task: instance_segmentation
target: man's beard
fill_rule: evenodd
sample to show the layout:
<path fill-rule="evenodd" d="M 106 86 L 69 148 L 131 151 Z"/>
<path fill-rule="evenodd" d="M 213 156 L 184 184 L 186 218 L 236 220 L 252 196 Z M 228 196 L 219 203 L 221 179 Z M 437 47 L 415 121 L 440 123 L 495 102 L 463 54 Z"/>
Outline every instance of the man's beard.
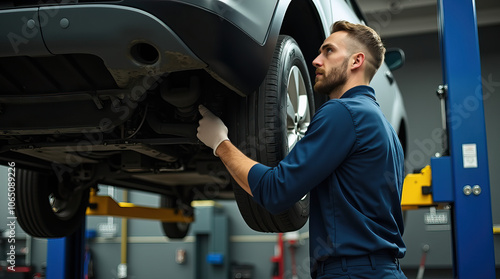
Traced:
<path fill-rule="evenodd" d="M 341 66 L 342 67 L 332 69 L 332 70 L 328 75 L 324 77 L 321 83 L 316 82 L 314 86 L 314 90 L 318 93 L 328 95 L 339 90 L 346 84 L 347 80 L 347 71 L 348 59 L 345 59 Z"/>

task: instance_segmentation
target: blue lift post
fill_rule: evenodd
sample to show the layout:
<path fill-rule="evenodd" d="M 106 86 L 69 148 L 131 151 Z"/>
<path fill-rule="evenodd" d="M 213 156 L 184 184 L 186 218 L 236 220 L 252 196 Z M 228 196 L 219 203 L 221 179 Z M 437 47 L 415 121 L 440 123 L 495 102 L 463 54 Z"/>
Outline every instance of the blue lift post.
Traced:
<path fill-rule="evenodd" d="M 84 221 L 79 229 L 71 235 L 67 237 L 52 239 L 48 239 L 47 250 L 47 259 L 46 278 L 55 279 L 84 279 L 84 269 L 83 271 L 84 264 L 85 242 L 85 233 L 86 221 Z"/>
<path fill-rule="evenodd" d="M 432 172 L 433 181 L 447 179 L 452 182 L 452 209 L 453 229 L 452 234 L 453 244 L 454 278 L 495 278 L 495 267 L 491 199 L 487 152 L 485 123 L 478 37 L 475 4 L 474 0 L 439 0 L 438 7 L 439 31 L 444 83 L 447 87 L 446 101 L 447 123 L 450 157 L 434 158 L 450 162 L 449 172 L 445 173 Z"/>

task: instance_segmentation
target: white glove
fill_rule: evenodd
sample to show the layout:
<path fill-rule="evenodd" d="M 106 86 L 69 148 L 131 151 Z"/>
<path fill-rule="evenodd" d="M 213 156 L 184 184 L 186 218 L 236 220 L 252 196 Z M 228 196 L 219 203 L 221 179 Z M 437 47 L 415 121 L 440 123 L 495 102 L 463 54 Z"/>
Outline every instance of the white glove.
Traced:
<path fill-rule="evenodd" d="M 215 156 L 217 156 L 215 151 L 220 144 L 225 140 L 229 140 L 228 135 L 228 130 L 220 118 L 216 116 L 209 110 L 205 106 L 201 105 L 199 107 L 199 111 L 203 118 L 199 122 L 199 126 L 196 131 L 198 131 L 197 136 L 205 145 L 212 148 Z"/>

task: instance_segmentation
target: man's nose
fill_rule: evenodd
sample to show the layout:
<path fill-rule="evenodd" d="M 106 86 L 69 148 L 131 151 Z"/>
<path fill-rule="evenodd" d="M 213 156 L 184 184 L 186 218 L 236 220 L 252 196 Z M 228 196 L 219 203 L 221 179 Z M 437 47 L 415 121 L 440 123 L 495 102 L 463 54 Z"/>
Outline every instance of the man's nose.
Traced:
<path fill-rule="evenodd" d="M 320 58 L 320 55 L 319 55 L 313 60 L 312 65 L 317 68 L 322 66 L 322 62 Z"/>

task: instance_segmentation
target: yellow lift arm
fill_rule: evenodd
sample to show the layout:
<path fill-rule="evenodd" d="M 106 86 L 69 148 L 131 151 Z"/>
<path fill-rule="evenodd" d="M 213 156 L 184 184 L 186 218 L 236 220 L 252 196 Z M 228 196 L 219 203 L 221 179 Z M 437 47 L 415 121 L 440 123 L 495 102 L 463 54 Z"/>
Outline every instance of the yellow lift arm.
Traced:
<path fill-rule="evenodd" d="M 500 234 L 500 226 L 497 225 L 493 227 L 493 233 L 496 234 Z"/>
<path fill-rule="evenodd" d="M 108 196 L 98 196 L 93 188 L 91 191 L 89 201 L 89 206 L 86 212 L 87 215 L 107 216 L 130 218 L 136 218 L 158 220 L 164 222 L 192 223 L 194 220 L 193 216 L 184 215 L 181 210 L 170 208 L 160 208 L 137 206 L 131 203 L 125 202 L 117 203 L 115 200 Z"/>

